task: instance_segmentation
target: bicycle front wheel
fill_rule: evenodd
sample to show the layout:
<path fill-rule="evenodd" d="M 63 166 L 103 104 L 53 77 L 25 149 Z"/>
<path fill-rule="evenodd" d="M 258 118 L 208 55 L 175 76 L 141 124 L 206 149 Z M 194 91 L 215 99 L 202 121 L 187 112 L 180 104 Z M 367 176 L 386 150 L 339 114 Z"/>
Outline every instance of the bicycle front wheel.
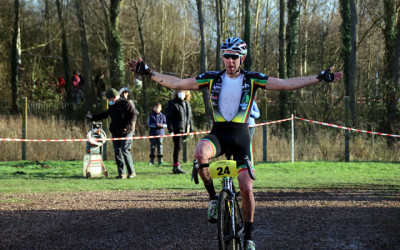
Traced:
<path fill-rule="evenodd" d="M 235 237 L 235 218 L 233 214 L 235 203 L 230 200 L 227 192 L 222 190 L 219 197 L 218 216 L 218 230 L 219 250 L 230 250 L 239 249 L 239 244 Z"/>

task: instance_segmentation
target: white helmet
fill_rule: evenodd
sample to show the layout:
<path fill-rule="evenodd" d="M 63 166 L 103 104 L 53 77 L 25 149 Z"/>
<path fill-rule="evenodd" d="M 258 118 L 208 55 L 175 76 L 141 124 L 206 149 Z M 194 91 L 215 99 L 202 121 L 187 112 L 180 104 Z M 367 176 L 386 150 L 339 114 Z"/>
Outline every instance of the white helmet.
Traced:
<path fill-rule="evenodd" d="M 235 37 L 229 37 L 222 43 L 221 50 L 223 52 L 227 50 L 235 51 L 239 53 L 241 55 L 247 55 L 247 46 L 245 42 L 239 38 Z"/>

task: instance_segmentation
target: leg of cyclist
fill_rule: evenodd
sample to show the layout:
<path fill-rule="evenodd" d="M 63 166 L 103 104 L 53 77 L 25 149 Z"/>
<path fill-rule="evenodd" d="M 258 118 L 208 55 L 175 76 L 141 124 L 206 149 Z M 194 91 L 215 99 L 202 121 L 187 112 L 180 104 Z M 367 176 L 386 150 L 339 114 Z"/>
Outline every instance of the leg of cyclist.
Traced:
<path fill-rule="evenodd" d="M 239 172 L 238 176 L 238 180 L 241 192 L 242 198 L 242 207 L 243 215 L 245 223 L 245 241 L 252 241 L 252 235 L 253 225 L 255 206 L 255 201 L 253 191 L 253 181 L 250 177 L 247 171 L 248 170 Z"/>
<path fill-rule="evenodd" d="M 211 178 L 209 169 L 208 164 L 209 164 L 209 160 L 215 156 L 215 148 L 212 143 L 208 140 L 201 140 L 198 144 L 195 150 L 194 158 L 197 159 L 198 163 L 200 167 L 198 170 L 199 174 L 210 197 L 210 200 L 208 212 L 208 220 L 212 223 L 216 223 L 218 215 L 217 212 L 217 203 L 218 197 L 216 193 L 212 178 Z"/>

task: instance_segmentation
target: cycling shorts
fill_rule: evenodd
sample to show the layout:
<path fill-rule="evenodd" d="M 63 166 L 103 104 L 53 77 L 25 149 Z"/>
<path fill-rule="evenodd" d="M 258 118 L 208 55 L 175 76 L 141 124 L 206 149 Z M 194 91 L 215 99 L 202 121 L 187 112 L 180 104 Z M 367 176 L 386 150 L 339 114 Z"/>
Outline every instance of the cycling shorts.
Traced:
<path fill-rule="evenodd" d="M 213 127 L 209 135 L 208 135 L 201 140 L 205 141 L 211 144 L 214 149 L 214 153 L 213 158 L 226 154 L 233 155 L 233 159 L 237 162 L 238 172 L 248 169 L 244 163 L 244 156 L 248 156 L 252 160 L 251 151 L 251 140 L 250 135 L 249 128 L 247 123 L 221 122 L 216 122 Z"/>

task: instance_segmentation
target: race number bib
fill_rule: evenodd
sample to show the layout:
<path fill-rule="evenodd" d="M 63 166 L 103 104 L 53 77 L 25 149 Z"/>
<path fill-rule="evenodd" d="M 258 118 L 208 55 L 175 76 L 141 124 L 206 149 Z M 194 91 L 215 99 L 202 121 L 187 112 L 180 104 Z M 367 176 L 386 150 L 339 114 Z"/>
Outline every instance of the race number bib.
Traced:
<path fill-rule="evenodd" d="M 210 170 L 210 174 L 213 179 L 216 179 L 226 177 L 234 177 L 238 175 L 236 164 L 236 161 L 228 160 L 221 160 L 214 162 L 210 163 L 209 168 Z"/>

